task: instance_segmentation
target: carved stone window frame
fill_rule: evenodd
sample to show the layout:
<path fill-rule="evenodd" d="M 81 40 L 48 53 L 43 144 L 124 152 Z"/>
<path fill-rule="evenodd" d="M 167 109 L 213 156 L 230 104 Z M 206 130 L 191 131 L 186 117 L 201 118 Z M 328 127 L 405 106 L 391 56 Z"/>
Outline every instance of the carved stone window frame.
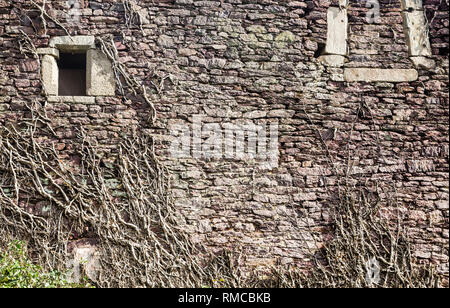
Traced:
<path fill-rule="evenodd" d="M 431 69 L 435 67 L 435 62 L 430 58 L 432 55 L 428 34 L 428 27 L 423 6 L 422 0 L 401 0 L 401 7 L 407 46 L 410 59 L 416 68 L 420 68 Z M 327 15 L 327 21 L 328 27 L 327 38 L 324 55 L 319 57 L 319 61 L 328 66 L 336 67 L 340 67 L 344 66 L 345 60 L 348 55 L 348 47 L 347 45 L 349 24 L 348 26 L 347 8 L 349 4 L 349 0 L 339 0 L 339 7 L 329 7 Z M 384 81 L 389 82 L 407 82 L 417 80 L 418 76 L 418 72 L 414 69 L 384 69 L 362 68 L 346 68 L 344 72 L 344 80 L 351 82 L 359 81 L 376 82 Z"/>
<path fill-rule="evenodd" d="M 59 82 L 59 69 L 57 63 L 60 53 L 82 52 L 86 52 L 86 92 L 87 96 L 78 96 L 79 100 L 92 100 L 85 97 L 107 96 L 114 96 L 116 88 L 115 80 L 111 62 L 100 50 L 96 49 L 94 36 L 62 36 L 55 37 L 50 40 L 48 48 L 40 48 L 36 51 L 42 56 L 41 63 L 41 71 L 44 89 L 45 93 L 51 101 L 64 101 L 66 97 L 68 102 L 76 100 L 77 96 L 72 97 L 58 96 Z"/>

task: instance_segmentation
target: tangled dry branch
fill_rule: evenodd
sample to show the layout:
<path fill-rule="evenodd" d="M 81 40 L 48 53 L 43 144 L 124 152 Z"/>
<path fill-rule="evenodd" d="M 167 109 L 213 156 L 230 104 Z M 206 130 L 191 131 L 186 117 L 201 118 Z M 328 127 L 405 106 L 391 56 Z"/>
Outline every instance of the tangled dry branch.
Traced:
<path fill-rule="evenodd" d="M 129 131 L 119 139 L 113 161 L 104 161 L 101 146 L 96 144 L 80 126 L 69 154 L 57 149 L 58 140 L 43 106 L 37 102 L 28 107 L 28 117 L 19 123 L 1 128 L 0 133 L 0 247 L 11 239 L 21 239 L 26 241 L 35 261 L 45 267 L 63 269 L 67 263 L 68 244 L 76 238 L 95 238 L 101 255 L 102 270 L 94 282 L 101 287 L 379 287 L 435 287 L 440 280 L 430 267 L 416 267 L 407 239 L 399 221 L 393 225 L 381 218 L 379 203 L 370 199 L 364 187 L 357 187 L 344 177 L 336 193 L 337 199 L 333 214 L 334 238 L 312 256 L 315 261 L 314 268 L 307 271 L 279 266 L 275 267 L 270 275 L 261 276 L 256 272 L 242 270 L 240 259 L 227 252 L 218 256 L 210 256 L 201 245 L 194 245 L 182 228 L 184 222 L 171 200 L 169 174 L 155 155 L 151 138 L 141 131 Z M 118 87 L 122 95 L 129 93 L 142 95 L 151 109 L 151 121 L 155 120 L 156 112 L 144 85 L 127 72 L 127 67 L 119 61 L 119 55 L 112 39 L 99 39 L 97 43 L 113 64 Z M 374 258 L 380 264 L 380 281 L 374 284 L 367 276 L 367 263 Z M 22 33 L 23 51 L 34 54 L 31 40 Z M 337 173 L 333 159 L 322 140 L 331 167 Z M 43 8 L 42 18 L 48 17 Z"/>
<path fill-rule="evenodd" d="M 132 286 L 163 287 L 198 286 L 209 285 L 215 275 L 207 270 L 201 262 L 202 250 L 195 247 L 180 227 L 182 223 L 171 202 L 166 170 L 158 162 L 152 150 L 152 139 L 135 131 L 119 142 L 116 162 L 107 165 L 101 158 L 101 153 L 81 128 L 78 133 L 78 138 L 71 155 L 80 161 L 80 165 L 73 165 L 63 160 L 53 141 L 55 137 L 44 111 L 39 105 L 30 106 L 30 118 L 20 124 L 2 128 L 0 139 L 0 224 L 5 227 L 2 231 L 2 241 L 7 238 L 24 238 L 35 251 L 38 263 L 58 268 L 66 264 L 67 243 L 73 238 L 84 236 L 97 239 L 102 258 L 102 271 L 96 282 L 99 286 L 111 286 L 128 287 Z"/>
<path fill-rule="evenodd" d="M 195 246 L 182 229 L 183 219 L 178 215 L 170 197 L 169 174 L 155 157 L 151 138 L 138 132 L 131 132 L 120 139 L 114 161 L 104 161 L 100 147 L 91 140 L 81 127 L 70 154 L 76 163 L 63 158 L 63 154 L 55 146 L 57 138 L 43 107 L 37 103 L 29 107 L 29 117 L 21 123 L 2 128 L 0 136 L 0 224 L 4 227 L 0 236 L 2 241 L 13 238 L 26 240 L 33 251 L 36 262 L 49 267 L 62 269 L 67 262 L 67 245 L 73 238 L 96 238 L 101 254 L 102 271 L 94 283 L 103 287 L 199 287 L 203 286 L 234 287 L 262 286 L 275 287 L 428 287 L 437 285 L 438 281 L 431 268 L 414 266 L 407 239 L 402 231 L 400 222 L 393 226 L 379 217 L 379 198 L 369 198 L 365 187 L 356 188 L 349 183 L 344 183 L 334 214 L 334 237 L 314 256 L 315 268 L 306 272 L 293 268 L 276 267 L 268 278 L 262 278 L 255 272 L 243 272 L 239 261 L 229 254 L 211 258 L 201 246 Z M 374 286 L 367 278 L 367 262 L 372 259 L 380 262 L 380 281 Z"/>
<path fill-rule="evenodd" d="M 156 119 L 157 114 L 154 105 L 150 99 L 148 94 L 148 90 L 146 86 L 142 83 L 137 80 L 133 75 L 128 74 L 126 67 L 120 61 L 118 52 L 112 37 L 107 38 L 97 38 L 97 43 L 99 44 L 102 51 L 108 58 L 112 63 L 117 85 L 121 94 L 126 97 L 126 93 L 131 93 L 134 95 L 142 95 L 145 101 L 150 108 L 150 123 L 154 123 Z"/>
<path fill-rule="evenodd" d="M 278 283 L 268 286 L 285 287 L 338 288 L 359 288 L 364 287 L 371 288 L 375 287 L 390 288 L 423 288 L 438 287 L 440 283 L 440 277 L 435 272 L 434 267 L 427 265 L 418 265 L 416 260 L 411 256 L 411 249 L 406 233 L 399 220 L 396 225 L 389 224 L 389 220 L 380 217 L 379 200 L 375 201 L 369 199 L 365 188 L 355 189 L 346 187 L 342 193 L 342 198 L 334 209 L 333 218 L 333 236 L 314 257 L 314 269 L 307 273 L 289 269 L 274 271 L 273 281 Z"/>

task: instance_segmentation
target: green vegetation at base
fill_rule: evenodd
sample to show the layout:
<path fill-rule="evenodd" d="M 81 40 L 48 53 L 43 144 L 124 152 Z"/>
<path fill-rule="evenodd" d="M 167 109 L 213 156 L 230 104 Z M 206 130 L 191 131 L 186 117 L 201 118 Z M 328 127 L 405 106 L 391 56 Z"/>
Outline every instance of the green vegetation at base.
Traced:
<path fill-rule="evenodd" d="M 0 250 L 0 288 L 90 288 L 94 287 L 90 283 L 86 281 L 82 283 L 73 283 L 66 280 L 67 273 L 62 273 L 58 271 L 44 271 L 43 268 L 32 263 L 30 259 L 27 257 L 26 250 L 24 243 L 20 241 L 13 241 L 8 246 L 5 252 Z"/>

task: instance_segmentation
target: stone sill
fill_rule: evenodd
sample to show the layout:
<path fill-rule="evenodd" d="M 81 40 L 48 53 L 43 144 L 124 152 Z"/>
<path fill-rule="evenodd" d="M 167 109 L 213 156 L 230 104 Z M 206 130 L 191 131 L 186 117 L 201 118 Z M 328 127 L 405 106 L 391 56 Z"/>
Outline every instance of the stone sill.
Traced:
<path fill-rule="evenodd" d="M 71 103 L 90 104 L 95 104 L 95 97 L 91 96 L 49 96 L 48 98 L 48 102 L 51 103 Z"/>
<path fill-rule="evenodd" d="M 344 71 L 344 77 L 345 81 L 350 82 L 410 82 L 414 81 L 418 79 L 418 74 L 417 70 L 413 69 L 386 69 L 364 68 L 346 68 Z"/>

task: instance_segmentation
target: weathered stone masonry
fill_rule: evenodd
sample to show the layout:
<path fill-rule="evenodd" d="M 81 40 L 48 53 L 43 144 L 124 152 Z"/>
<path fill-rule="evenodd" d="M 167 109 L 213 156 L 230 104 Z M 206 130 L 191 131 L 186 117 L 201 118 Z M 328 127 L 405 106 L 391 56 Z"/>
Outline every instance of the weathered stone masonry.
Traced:
<path fill-rule="evenodd" d="M 248 265 L 264 266 L 279 261 L 285 264 L 309 265 L 308 253 L 317 248 L 313 235 L 324 241 L 329 238 L 330 206 L 334 201 L 333 193 L 339 177 L 334 171 L 351 168 L 353 178 L 362 183 L 379 183 L 384 198 L 395 196 L 418 259 L 438 265 L 439 271 L 448 275 L 448 171 L 449 140 L 448 133 L 449 100 L 448 91 L 449 64 L 448 59 L 448 5 L 446 1 L 380 1 L 381 13 L 379 23 L 366 23 L 367 9 L 363 1 L 280 1 L 263 0 L 203 1 L 186 0 L 138 1 L 143 24 L 126 29 L 123 9 L 117 1 L 81 1 L 80 27 L 67 25 L 72 35 L 85 36 L 112 34 L 122 61 L 132 73 L 147 85 L 157 85 L 158 91 L 151 95 L 159 114 L 155 125 L 148 123 L 149 109 L 145 103 L 123 99 L 118 94 L 110 96 L 111 87 L 104 92 L 92 92 L 85 99 L 52 97 L 46 106 L 60 137 L 59 149 L 69 155 L 75 126 L 83 125 L 105 148 L 105 160 L 114 148 L 114 139 L 123 130 L 133 126 L 148 130 L 161 139 L 159 153 L 174 173 L 173 195 L 186 221 L 186 228 L 196 241 L 203 241 L 213 252 L 228 248 L 245 252 Z M 48 37 L 35 34 L 35 27 L 42 35 L 42 26 L 19 18 L 20 12 L 13 6 L 27 1 L 0 1 L 0 124 L 18 121 L 26 110 L 25 103 L 42 99 L 41 69 L 46 84 L 54 85 L 57 77 L 48 72 L 58 55 L 51 38 L 66 36 L 65 32 L 53 23 L 48 23 Z M 231 123 L 243 120 L 253 123 L 279 122 L 279 168 L 263 171 L 250 161 L 171 160 L 166 151 L 170 124 L 191 122 L 193 114 L 202 114 L 204 123 Z M 28 34 L 41 52 L 41 62 L 20 55 L 17 37 L 20 30 Z M 66 10 L 64 1 L 50 1 L 55 13 Z M 50 86 L 45 89 L 49 96 L 55 96 L 58 90 Z M 393 211 L 391 205 L 385 204 L 386 216 Z M 328 154 L 316 132 L 323 137 Z M 336 169 L 330 168 L 330 156 Z"/>

